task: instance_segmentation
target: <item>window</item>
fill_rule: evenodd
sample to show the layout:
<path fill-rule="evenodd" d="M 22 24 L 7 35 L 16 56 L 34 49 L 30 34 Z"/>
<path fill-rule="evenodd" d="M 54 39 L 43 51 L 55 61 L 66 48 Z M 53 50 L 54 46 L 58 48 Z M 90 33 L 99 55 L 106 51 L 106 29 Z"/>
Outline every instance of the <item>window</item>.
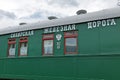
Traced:
<path fill-rule="evenodd" d="M 48 35 L 43 35 L 43 55 L 52 55 L 53 53 L 53 45 L 54 35 L 52 34 L 46 34 Z"/>
<path fill-rule="evenodd" d="M 8 42 L 8 56 L 15 56 L 15 52 L 16 44 L 16 39 L 9 39 Z"/>
<path fill-rule="evenodd" d="M 78 34 L 77 31 L 72 31 L 68 32 L 65 32 L 64 34 L 65 42 L 64 40 L 65 44 L 64 43 L 65 47 L 65 52 L 64 50 L 65 54 L 76 54 L 77 52 L 77 46 L 78 48 L 77 42 L 77 38 Z"/>
<path fill-rule="evenodd" d="M 28 37 L 21 37 L 19 43 L 20 43 L 19 48 L 19 56 L 26 56 L 27 55 L 28 47 Z"/>

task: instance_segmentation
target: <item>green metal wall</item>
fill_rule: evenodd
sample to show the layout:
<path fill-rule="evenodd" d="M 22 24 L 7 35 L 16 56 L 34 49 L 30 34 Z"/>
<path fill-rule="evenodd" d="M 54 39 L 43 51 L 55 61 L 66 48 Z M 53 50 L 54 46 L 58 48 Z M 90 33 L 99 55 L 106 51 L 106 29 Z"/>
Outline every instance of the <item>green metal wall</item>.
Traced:
<path fill-rule="evenodd" d="M 120 31 L 120 19 L 116 17 L 115 21 L 117 22 L 116 26 L 98 27 L 92 29 L 88 29 L 87 24 L 87 23 L 76 24 L 76 25 L 78 32 L 78 54 L 69 55 L 65 55 L 64 52 L 64 37 L 63 32 L 54 33 L 54 37 L 58 34 L 62 34 L 61 44 L 61 48 L 59 49 L 56 48 L 56 43 L 57 41 L 55 37 L 54 42 L 54 55 L 52 56 L 43 56 L 42 53 L 42 38 L 43 30 L 36 30 L 34 31 L 34 35 L 29 37 L 28 40 L 28 56 L 24 57 L 18 56 L 18 48 L 19 38 L 15 38 L 17 39 L 16 52 L 16 56 L 12 58 L 7 56 L 8 38 L 10 38 L 10 34 L 6 35 L 1 35 L 0 38 L 0 78 L 18 79 L 22 79 L 49 80 L 97 80 L 119 80 L 120 78 L 120 51 L 120 35 L 119 37 Z"/>

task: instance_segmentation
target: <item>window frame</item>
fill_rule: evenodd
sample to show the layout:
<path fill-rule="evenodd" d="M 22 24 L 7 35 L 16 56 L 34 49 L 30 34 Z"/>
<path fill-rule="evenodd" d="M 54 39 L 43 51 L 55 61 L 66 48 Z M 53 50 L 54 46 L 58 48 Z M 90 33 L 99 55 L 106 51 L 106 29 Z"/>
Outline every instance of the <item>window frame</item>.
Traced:
<path fill-rule="evenodd" d="M 54 54 L 54 34 L 43 34 L 43 36 L 42 36 L 42 54 L 43 56 L 49 56 Z M 53 45 L 53 47 L 52 46 L 53 50 L 52 51 L 53 53 L 52 54 L 45 54 L 45 52 L 44 52 L 44 42 L 45 40 L 53 40 L 53 44 L 52 45 Z M 44 36 L 49 36 L 49 37 L 44 37 Z M 50 36 L 52 36 L 50 37 Z"/>
<path fill-rule="evenodd" d="M 11 57 L 9 56 L 15 56 L 17 54 L 13 55 L 10 55 L 9 51 L 10 47 L 10 45 L 15 44 L 15 54 L 16 52 L 16 38 L 12 38 L 8 39 L 8 47 L 7 56 Z"/>
<path fill-rule="evenodd" d="M 19 50 L 18 55 L 18 56 L 28 56 L 28 37 L 20 37 L 19 42 L 19 47 L 18 52 Z M 21 52 L 20 54 L 21 51 L 20 52 L 21 49 L 21 44 L 23 43 L 27 43 L 27 54 L 23 55 L 21 55 Z"/>
<path fill-rule="evenodd" d="M 78 31 L 66 31 L 68 32 L 64 32 L 64 54 L 78 54 L 78 36 Z M 68 39 L 69 38 L 76 38 L 76 52 L 67 52 L 66 49 L 66 39 Z M 70 32 L 74 32 L 77 33 L 77 34 L 73 34 L 67 35 L 66 34 Z"/>

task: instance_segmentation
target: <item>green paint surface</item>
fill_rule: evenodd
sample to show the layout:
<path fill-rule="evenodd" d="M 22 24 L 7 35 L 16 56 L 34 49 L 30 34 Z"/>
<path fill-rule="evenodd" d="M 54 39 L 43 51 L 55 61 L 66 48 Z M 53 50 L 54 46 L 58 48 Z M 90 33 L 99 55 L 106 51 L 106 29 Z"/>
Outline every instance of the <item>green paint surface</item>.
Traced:
<path fill-rule="evenodd" d="M 16 53 L 15 57 L 9 57 L 7 56 L 8 42 L 9 37 L 10 39 L 10 34 L 2 35 L 0 35 L 0 78 L 11 79 L 20 79 L 25 80 L 23 79 L 30 80 L 120 80 L 120 35 L 119 37 L 120 31 L 120 19 L 116 18 L 115 20 L 117 24 L 115 26 L 111 26 L 103 27 L 104 26 L 94 28 L 92 29 L 88 29 L 87 24 L 87 23 L 76 24 L 76 26 L 78 33 L 78 54 L 66 55 L 64 53 L 64 32 L 59 32 L 53 33 L 54 35 L 54 54 L 51 56 L 43 56 L 42 53 L 42 41 L 43 29 L 34 30 L 34 35 L 28 37 L 28 55 L 26 56 L 18 56 L 19 38 L 16 38 Z M 62 36 L 61 40 L 59 41 L 55 38 L 57 34 L 61 34 Z M 61 49 L 57 49 L 57 42 L 61 43 L 60 48 Z"/>

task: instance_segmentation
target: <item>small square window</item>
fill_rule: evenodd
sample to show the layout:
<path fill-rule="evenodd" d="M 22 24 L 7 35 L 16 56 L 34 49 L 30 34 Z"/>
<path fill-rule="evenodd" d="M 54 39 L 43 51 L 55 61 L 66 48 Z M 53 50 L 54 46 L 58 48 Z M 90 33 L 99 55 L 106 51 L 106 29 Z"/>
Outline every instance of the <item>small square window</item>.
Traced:
<path fill-rule="evenodd" d="M 78 37 L 77 31 L 69 31 L 71 32 L 65 32 L 64 35 L 65 40 L 64 38 L 65 42 L 65 45 L 64 43 L 65 47 L 65 52 L 64 50 L 65 54 L 76 54 L 77 52 L 77 46 L 78 48 L 77 39 L 77 35 Z"/>
<path fill-rule="evenodd" d="M 19 56 L 27 56 L 28 48 L 28 38 L 27 37 L 24 37 L 20 38 L 20 40 L 19 45 L 20 43 L 19 50 Z"/>
<path fill-rule="evenodd" d="M 8 56 L 15 56 L 16 44 L 16 39 L 9 39 L 8 42 Z"/>
<path fill-rule="evenodd" d="M 48 35 L 43 35 L 43 55 L 53 55 L 53 45 L 54 35 L 52 34 L 46 34 Z"/>

